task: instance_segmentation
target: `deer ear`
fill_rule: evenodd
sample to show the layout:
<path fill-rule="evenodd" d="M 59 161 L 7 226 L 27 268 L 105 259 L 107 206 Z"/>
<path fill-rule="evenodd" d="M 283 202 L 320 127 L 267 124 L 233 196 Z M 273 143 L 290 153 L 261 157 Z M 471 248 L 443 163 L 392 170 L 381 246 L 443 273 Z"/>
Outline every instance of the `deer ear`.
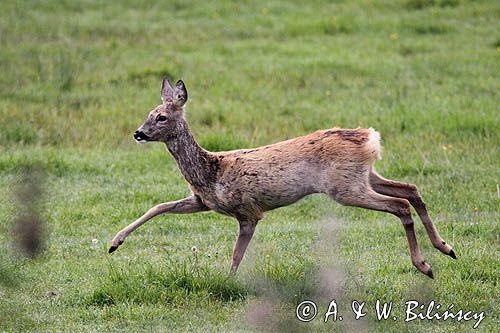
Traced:
<path fill-rule="evenodd" d="M 175 104 L 179 106 L 182 106 L 187 102 L 188 96 L 187 90 L 182 80 L 178 80 L 173 91 L 173 99 Z"/>
<path fill-rule="evenodd" d="M 168 78 L 165 76 L 162 81 L 161 94 L 162 101 L 165 103 L 168 101 L 172 101 L 174 89 L 173 89 L 171 84 Z"/>

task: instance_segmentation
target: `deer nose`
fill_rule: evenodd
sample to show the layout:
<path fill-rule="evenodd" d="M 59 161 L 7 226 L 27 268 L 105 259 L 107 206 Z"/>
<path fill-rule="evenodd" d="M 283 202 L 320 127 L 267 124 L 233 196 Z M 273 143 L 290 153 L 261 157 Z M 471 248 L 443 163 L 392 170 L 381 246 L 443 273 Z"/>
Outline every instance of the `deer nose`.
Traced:
<path fill-rule="evenodd" d="M 136 141 L 140 142 L 144 142 L 149 140 L 151 138 L 143 132 L 138 130 L 136 130 L 133 136 Z"/>

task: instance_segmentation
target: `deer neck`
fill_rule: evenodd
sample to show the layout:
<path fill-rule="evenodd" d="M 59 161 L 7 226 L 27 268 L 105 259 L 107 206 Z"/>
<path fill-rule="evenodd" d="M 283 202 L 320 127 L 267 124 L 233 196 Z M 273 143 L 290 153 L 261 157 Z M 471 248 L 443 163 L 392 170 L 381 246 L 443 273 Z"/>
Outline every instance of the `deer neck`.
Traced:
<path fill-rule="evenodd" d="M 203 149 L 195 140 L 185 120 L 181 119 L 178 123 L 172 137 L 165 141 L 167 148 L 175 159 L 181 172 L 190 185 L 198 189 L 203 190 L 212 185 L 215 179 L 218 168 L 217 159 L 209 152 Z"/>

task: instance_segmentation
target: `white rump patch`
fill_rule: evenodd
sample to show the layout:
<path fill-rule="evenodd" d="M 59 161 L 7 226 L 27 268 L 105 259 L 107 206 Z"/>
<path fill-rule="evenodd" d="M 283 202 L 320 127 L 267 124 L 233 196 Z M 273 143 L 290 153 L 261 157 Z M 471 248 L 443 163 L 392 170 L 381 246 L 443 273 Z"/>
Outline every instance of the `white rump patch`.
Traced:
<path fill-rule="evenodd" d="M 376 131 L 372 128 L 369 128 L 370 132 L 368 139 L 367 146 L 370 150 L 375 155 L 377 159 L 381 159 L 381 146 L 380 142 L 381 138 L 380 133 Z"/>

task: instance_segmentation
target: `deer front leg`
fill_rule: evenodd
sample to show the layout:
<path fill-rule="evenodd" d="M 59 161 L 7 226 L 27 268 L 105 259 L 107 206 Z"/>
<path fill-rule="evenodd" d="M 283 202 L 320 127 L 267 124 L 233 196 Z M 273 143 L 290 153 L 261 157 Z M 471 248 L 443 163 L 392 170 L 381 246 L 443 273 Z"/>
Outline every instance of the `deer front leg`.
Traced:
<path fill-rule="evenodd" d="M 237 240 L 234 247 L 232 261 L 231 269 L 231 273 L 235 274 L 241 261 L 242 260 L 249 243 L 254 233 L 256 227 L 257 221 L 238 220 L 239 224 L 239 232 Z"/>
<path fill-rule="evenodd" d="M 186 214 L 210 210 L 201 201 L 199 197 L 194 195 L 178 201 L 174 201 L 160 204 L 151 208 L 142 216 L 116 234 L 112 241 L 108 252 L 111 253 L 115 251 L 124 241 L 126 237 L 140 226 L 152 218 L 158 215 L 167 213 L 176 214 Z"/>

